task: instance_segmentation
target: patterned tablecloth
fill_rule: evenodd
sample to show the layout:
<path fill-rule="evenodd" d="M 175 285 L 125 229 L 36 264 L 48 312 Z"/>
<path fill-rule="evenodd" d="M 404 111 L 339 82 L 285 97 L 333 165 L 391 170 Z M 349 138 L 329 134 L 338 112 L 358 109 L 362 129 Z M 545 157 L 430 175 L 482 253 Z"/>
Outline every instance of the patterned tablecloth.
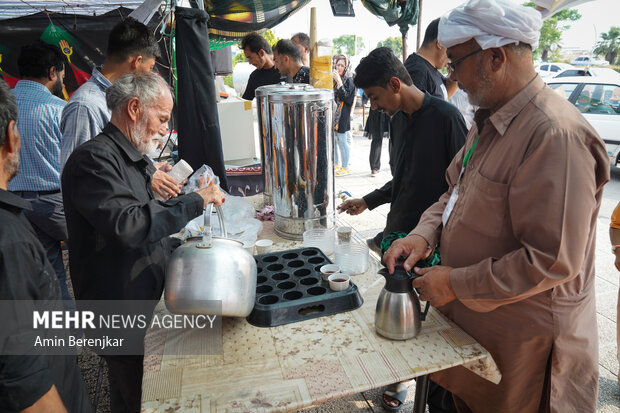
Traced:
<path fill-rule="evenodd" d="M 163 336 L 149 332 L 145 340 L 146 354 L 144 367 L 142 412 L 182 411 L 187 412 L 247 412 L 290 411 L 320 402 L 353 394 L 458 365 L 463 365 L 490 381 L 498 383 L 501 376 L 492 358 L 483 347 L 432 307 L 422 326 L 422 331 L 416 338 L 404 341 L 393 341 L 377 335 L 374 329 L 374 313 L 377 299 L 385 281 L 377 272 L 380 268 L 378 261 L 373 258 L 366 274 L 352 276 L 365 302 L 358 310 L 271 328 L 254 327 L 244 319 L 224 318 L 222 327 L 223 339 L 223 354 L 206 356 L 179 356 L 175 348 L 183 339 L 168 340 Z M 273 235 L 273 222 L 265 222 L 260 238 L 274 239 L 274 250 L 302 248 L 301 242 L 288 241 Z M 161 302 L 155 312 L 167 312 Z M 190 334 L 182 345 L 187 346 L 193 339 Z"/>

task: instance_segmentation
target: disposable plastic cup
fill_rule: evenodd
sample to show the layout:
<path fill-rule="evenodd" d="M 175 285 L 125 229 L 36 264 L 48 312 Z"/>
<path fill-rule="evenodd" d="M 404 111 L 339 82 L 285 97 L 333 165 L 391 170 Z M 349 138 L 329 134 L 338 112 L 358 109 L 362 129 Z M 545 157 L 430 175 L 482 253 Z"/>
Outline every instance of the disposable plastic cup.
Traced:
<path fill-rule="evenodd" d="M 334 264 L 325 264 L 327 265 L 323 265 L 320 269 L 321 274 L 324 281 L 327 281 L 329 276 L 335 273 L 340 273 L 341 271 L 339 266 Z"/>
<path fill-rule="evenodd" d="M 271 251 L 273 245 L 273 241 L 268 239 L 264 239 L 260 240 L 257 240 L 255 243 L 257 254 L 263 254 L 267 253 Z"/>
<path fill-rule="evenodd" d="M 329 276 L 328 278 L 330 289 L 334 291 L 342 291 L 348 289 L 350 285 L 350 276 L 346 274 L 340 273 L 336 273 Z"/>
<path fill-rule="evenodd" d="M 338 236 L 338 240 L 340 244 L 350 242 L 351 238 L 352 228 L 348 226 L 343 226 L 345 227 L 338 227 L 336 230 Z"/>
<path fill-rule="evenodd" d="M 320 249 L 327 255 L 333 254 L 334 250 L 335 242 L 335 235 L 333 230 L 324 228 L 314 229 L 306 230 L 303 234 L 303 243 L 304 247 L 315 247 Z"/>
<path fill-rule="evenodd" d="M 368 269 L 369 265 L 369 249 L 364 245 L 353 243 L 347 243 L 336 246 L 335 251 L 335 264 L 339 265 L 342 272 L 352 275 L 365 273 Z"/>

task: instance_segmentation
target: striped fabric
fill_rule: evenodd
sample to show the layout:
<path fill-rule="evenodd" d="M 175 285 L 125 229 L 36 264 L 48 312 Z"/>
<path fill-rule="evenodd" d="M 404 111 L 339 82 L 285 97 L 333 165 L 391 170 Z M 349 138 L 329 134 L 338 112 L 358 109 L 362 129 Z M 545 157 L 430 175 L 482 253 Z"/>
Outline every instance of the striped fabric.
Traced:
<path fill-rule="evenodd" d="M 62 135 L 60 131 L 60 125 L 61 113 L 67 102 L 51 94 L 46 87 L 39 83 L 21 79 L 13 90 L 18 106 L 18 129 L 21 136 L 21 146 L 20 155 L 21 161 L 19 173 L 14 179 L 9 182 L 8 189 L 12 191 L 43 191 L 56 190 L 60 188 L 60 170 L 59 166 L 60 158 L 60 143 Z"/>

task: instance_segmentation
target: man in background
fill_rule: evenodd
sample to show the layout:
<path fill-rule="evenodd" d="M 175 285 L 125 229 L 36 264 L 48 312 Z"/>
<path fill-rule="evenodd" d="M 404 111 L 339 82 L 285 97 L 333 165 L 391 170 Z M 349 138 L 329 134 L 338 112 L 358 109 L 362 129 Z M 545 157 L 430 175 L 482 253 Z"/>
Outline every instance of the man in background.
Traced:
<path fill-rule="evenodd" d="M 448 60 L 446 53 L 446 48 L 441 46 L 437 40 L 439 19 L 434 19 L 427 27 L 422 45 L 418 51 L 411 54 L 405 62 L 405 67 L 409 74 L 415 86 L 422 92 L 428 92 L 431 96 L 446 100 L 459 88 L 456 83 L 445 78 L 438 70 L 445 67 Z M 368 246 L 374 251 L 379 251 L 383 235 L 382 231 L 373 238 L 367 239 Z M 389 145 L 391 149 L 394 140 L 390 140 Z M 446 87 L 448 84 L 449 92 Z"/>
<path fill-rule="evenodd" d="M 426 30 L 423 42 L 418 51 L 409 55 L 405 62 L 405 66 L 411 77 L 414 83 L 419 89 L 427 92 L 436 97 L 446 100 L 450 97 L 457 91 L 458 87 L 457 83 L 442 75 L 439 71 L 444 68 L 449 60 L 446 54 L 446 48 L 441 45 L 437 39 L 438 35 L 439 17 L 428 25 Z"/>
<path fill-rule="evenodd" d="M 18 60 L 18 66 L 21 78 L 13 91 L 19 112 L 17 126 L 21 136 L 22 145 L 20 153 L 21 160 L 19 174 L 7 185 L 10 191 L 30 202 L 32 209 L 26 209 L 25 213 L 47 253 L 47 257 L 55 272 L 66 308 L 71 309 L 75 308 L 67 286 L 67 279 L 62 257 L 61 241 L 68 240 L 60 184 L 60 148 L 62 136 L 60 129 L 61 115 L 66 102 L 61 99 L 65 72 L 64 62 L 66 58 L 57 47 L 39 41 L 22 47 Z"/>
<path fill-rule="evenodd" d="M 123 75 L 136 71 L 145 72 L 151 71 L 159 54 L 159 47 L 154 36 L 146 26 L 131 17 L 127 17 L 113 27 L 109 35 L 106 55 L 103 65 L 99 68 L 93 68 L 92 76 L 88 81 L 75 91 L 62 114 L 61 125 L 62 138 L 61 147 L 61 169 L 65 164 L 67 160 L 76 147 L 91 139 L 103 130 L 104 126 L 109 122 L 111 114 L 106 105 L 105 92 L 110 85 Z M 167 199 L 180 193 L 181 186 L 164 172 L 172 168 L 165 163 L 156 164 L 156 168 L 151 184 L 155 192 Z"/>
<path fill-rule="evenodd" d="M 310 63 L 309 62 L 310 51 L 309 53 L 310 45 L 310 39 L 308 35 L 302 32 L 299 32 L 292 36 L 291 39 L 295 44 L 298 48 L 300 53 L 303 65 L 309 67 Z"/>
<path fill-rule="evenodd" d="M 290 40 L 282 39 L 273 47 L 275 66 L 281 76 L 285 76 L 291 79 L 291 83 L 302 83 L 309 84 L 310 80 L 310 76 L 309 67 L 303 65 L 299 50 L 295 44 Z"/>
<path fill-rule="evenodd" d="M 50 413 L 87 413 L 92 411 L 88 396 L 75 355 L 44 355 L 31 348 L 14 348 L 6 347 L 24 340 L 24 334 L 32 325 L 20 325 L 16 316 L 7 313 L 8 303 L 15 301 L 15 308 L 25 305 L 60 300 L 61 294 L 58 282 L 44 248 L 38 240 L 38 236 L 22 213 L 31 209 L 30 203 L 7 190 L 7 185 L 20 169 L 20 136 L 18 126 L 18 106 L 7 84 L 0 80 L 0 299 L 4 303 L 2 317 L 6 317 L 0 336 L 0 410 L 12 412 L 20 411 Z M 30 85 L 37 95 L 45 96 L 45 92 L 36 86 L 25 83 L 18 89 L 26 91 Z M 21 349 L 25 355 L 16 355 Z"/>
<path fill-rule="evenodd" d="M 248 33 L 242 40 L 240 46 L 245 56 L 250 64 L 257 68 L 250 74 L 246 88 L 242 98 L 248 100 L 253 100 L 255 96 L 255 92 L 256 88 L 266 85 L 276 84 L 280 82 L 280 75 L 275 66 L 273 52 L 268 42 L 260 35 L 256 33 Z"/>

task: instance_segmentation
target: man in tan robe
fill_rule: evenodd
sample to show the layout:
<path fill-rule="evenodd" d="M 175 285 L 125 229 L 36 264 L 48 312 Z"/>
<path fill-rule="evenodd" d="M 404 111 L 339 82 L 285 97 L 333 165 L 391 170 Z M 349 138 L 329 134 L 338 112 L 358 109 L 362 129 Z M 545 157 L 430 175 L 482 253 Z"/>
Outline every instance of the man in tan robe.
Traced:
<path fill-rule="evenodd" d="M 533 69 L 531 50 L 536 48 L 541 21 L 535 10 L 497 0 L 475 0 L 442 16 L 439 28 L 439 42 L 446 47 L 452 71 L 451 76 L 468 94 L 471 103 L 480 107 L 463 149 L 454 158 L 446 173 L 449 190 L 423 214 L 418 225 L 406 238 L 396 241 L 383 258 L 391 272 L 402 254 L 407 270 L 439 244 L 443 266 L 414 270 L 423 276 L 413 282 L 423 300 L 428 300 L 473 337 L 491 353 L 503 375 L 497 386 L 460 366 L 433 374 L 430 378 L 451 391 L 459 412 L 592 412 L 596 410 L 598 382 L 598 352 L 594 281 L 595 228 L 604 185 L 609 179 L 609 162 L 603 142 L 590 125 L 572 105 L 549 89 Z"/>

